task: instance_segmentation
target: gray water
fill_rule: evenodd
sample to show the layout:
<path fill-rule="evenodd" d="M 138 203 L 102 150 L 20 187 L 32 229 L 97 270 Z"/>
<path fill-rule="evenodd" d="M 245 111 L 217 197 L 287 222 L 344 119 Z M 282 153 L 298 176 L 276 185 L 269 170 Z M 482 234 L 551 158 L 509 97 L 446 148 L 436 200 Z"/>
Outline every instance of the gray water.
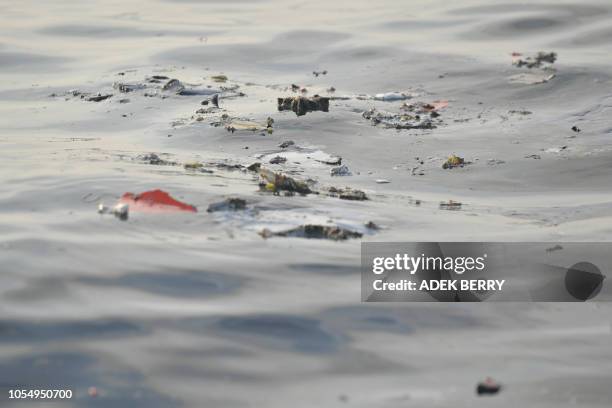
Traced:
<path fill-rule="evenodd" d="M 256 233 L 265 228 L 279 230 L 309 223 L 340 226 L 363 233 L 366 241 L 609 241 L 611 236 L 612 106 L 612 6 L 609 2 L 361 1 L 7 1 L 0 1 L 0 382 L 3 406 L 130 407 L 311 407 L 315 406 L 454 407 L 609 407 L 611 399 L 612 361 L 610 307 L 604 304 L 360 304 L 360 239 L 339 242 L 278 237 L 265 240 Z M 332 101 L 329 113 L 313 112 L 301 117 L 276 110 L 276 97 L 291 95 L 291 83 L 307 87 L 311 96 L 334 86 L 336 97 L 397 91 L 418 93 L 420 101 L 448 100 L 448 107 L 440 111 L 443 124 L 432 130 L 398 130 L 372 126 L 360 113 L 369 108 L 397 111 L 401 103 L 351 98 Z M 345 201 L 324 194 L 288 197 L 259 192 L 256 174 L 213 168 L 213 174 L 144 163 L 141 156 L 153 152 L 171 162 L 223 162 L 246 165 L 288 152 L 277 146 L 288 139 L 303 149 L 274 169 L 317 181 L 317 188 L 350 186 L 367 192 L 369 201 Z M 146 97 L 143 90 L 121 95 L 111 87 L 114 82 L 141 83 L 150 75 L 164 75 L 204 89 L 237 85 L 246 96 L 221 98 L 223 113 L 262 122 L 274 118 L 273 134 L 210 127 L 213 116 L 195 120 L 205 95 Z M 159 188 L 198 208 L 197 214 L 131 214 L 128 222 L 96 213 L 99 202 L 112 206 L 122 194 Z M 558 52 L 554 78 L 541 84 L 514 84 L 510 78 L 527 70 L 512 66 L 511 53 Z M 74 400 L 50 404 L 6 400 L 8 388 L 73 388 Z M 331 178 L 328 167 L 307 156 L 339 155 L 354 175 Z M 248 211 L 206 213 L 208 205 L 231 196 L 247 199 Z M 506 386 L 496 397 L 480 398 L 473 393 L 476 382 L 491 375 Z M 112 98 L 95 103 L 65 94 L 72 91 L 114 93 Z M 440 164 L 452 153 L 473 163 L 463 168 L 443 171 Z M 450 200 L 463 203 L 457 212 L 439 207 Z M 224 84 L 214 83 L 209 76 L 223 73 L 230 79 Z M 376 232 L 363 227 L 370 220 L 382 227 Z M 88 387 L 97 387 L 98 397 L 87 396 Z"/>

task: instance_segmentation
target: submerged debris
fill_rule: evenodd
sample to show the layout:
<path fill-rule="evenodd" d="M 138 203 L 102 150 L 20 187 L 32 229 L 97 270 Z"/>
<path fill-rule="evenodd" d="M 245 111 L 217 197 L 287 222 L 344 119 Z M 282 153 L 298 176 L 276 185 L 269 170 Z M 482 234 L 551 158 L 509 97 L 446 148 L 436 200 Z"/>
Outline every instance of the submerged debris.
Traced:
<path fill-rule="evenodd" d="M 278 110 L 281 111 L 290 110 L 296 113 L 297 116 L 302 116 L 309 112 L 318 111 L 329 112 L 329 97 L 321 97 L 316 95 L 310 98 L 301 96 L 278 98 Z"/>
<path fill-rule="evenodd" d="M 484 395 L 495 395 L 501 390 L 502 386 L 490 377 L 488 377 L 482 382 L 478 383 L 476 390 L 477 395 L 481 396 Z"/>
<path fill-rule="evenodd" d="M 265 190 L 276 193 L 280 191 L 296 192 L 303 195 L 312 193 L 312 191 L 306 182 L 296 180 L 280 173 L 276 173 L 264 168 L 260 168 L 260 176 L 262 180 L 260 184 Z"/>
<path fill-rule="evenodd" d="M 470 164 L 467 162 L 465 162 L 464 158 L 457 156 L 453 154 L 443 163 L 442 168 L 445 169 L 451 169 L 457 167 L 462 167 L 467 164 Z"/>
<path fill-rule="evenodd" d="M 206 212 L 227 211 L 235 211 L 242 210 L 246 209 L 246 200 L 239 198 L 231 197 L 233 198 L 228 198 L 223 201 L 216 203 L 210 204 Z"/>
<path fill-rule="evenodd" d="M 341 165 L 343 166 L 335 167 L 330 169 L 330 175 L 333 176 L 351 176 L 352 174 L 350 170 L 347 165 Z"/>
<path fill-rule="evenodd" d="M 336 241 L 345 240 L 352 238 L 360 238 L 364 235 L 359 232 L 353 231 L 336 226 L 327 226 L 309 224 L 283 231 L 274 232 L 268 229 L 264 229 L 259 233 L 263 238 L 278 237 L 298 237 L 312 239 L 327 239 Z"/>

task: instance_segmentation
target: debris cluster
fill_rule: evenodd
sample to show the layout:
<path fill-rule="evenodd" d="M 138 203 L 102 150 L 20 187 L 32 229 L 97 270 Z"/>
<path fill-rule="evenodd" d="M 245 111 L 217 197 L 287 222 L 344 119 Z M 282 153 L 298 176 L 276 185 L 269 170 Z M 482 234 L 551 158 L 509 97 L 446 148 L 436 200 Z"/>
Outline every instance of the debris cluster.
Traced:
<path fill-rule="evenodd" d="M 524 56 L 523 54 L 514 52 L 512 55 L 513 59 L 512 64 L 520 68 L 525 67 L 529 69 L 536 68 L 540 68 L 554 64 L 557 59 L 557 54 L 554 52 L 539 52 L 532 56 Z"/>
<path fill-rule="evenodd" d="M 526 68 L 530 71 L 510 76 L 508 79 L 510 83 L 528 84 L 528 85 L 545 83 L 556 77 L 556 71 L 552 66 L 557 58 L 557 54 L 554 52 L 538 52 L 537 54 L 529 56 L 525 56 L 521 53 L 514 52 L 512 55 L 512 64 L 518 68 Z"/>

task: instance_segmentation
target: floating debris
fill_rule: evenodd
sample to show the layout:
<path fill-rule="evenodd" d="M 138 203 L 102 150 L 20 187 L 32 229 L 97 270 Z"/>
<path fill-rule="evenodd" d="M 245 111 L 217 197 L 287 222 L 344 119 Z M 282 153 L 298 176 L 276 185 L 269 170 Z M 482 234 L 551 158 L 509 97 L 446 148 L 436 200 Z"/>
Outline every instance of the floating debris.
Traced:
<path fill-rule="evenodd" d="M 329 112 L 329 97 L 321 97 L 316 95 L 310 98 L 301 96 L 293 97 L 288 97 L 278 98 L 278 110 L 281 111 L 290 110 L 296 113 L 297 116 L 302 116 L 309 112 L 318 111 Z"/>
<path fill-rule="evenodd" d="M 571 130 L 577 133 L 581 132 L 581 129 L 574 125 L 575 126 L 572 126 Z"/>
<path fill-rule="evenodd" d="M 242 210 L 246 209 L 246 200 L 239 198 L 232 197 L 234 198 L 228 198 L 223 201 L 216 203 L 210 204 L 208 208 L 207 207 L 207 212 L 228 211 L 235 211 Z"/>
<path fill-rule="evenodd" d="M 295 145 L 295 142 L 291 140 L 287 140 L 289 141 L 285 141 L 280 144 L 279 143 L 279 147 L 284 149 L 289 147 Z"/>
<path fill-rule="evenodd" d="M 443 163 L 442 168 L 445 169 L 450 169 L 458 167 L 462 167 L 467 164 L 470 164 L 467 162 L 465 162 L 464 158 L 454 155 L 452 155 Z"/>
<path fill-rule="evenodd" d="M 374 181 L 378 184 L 386 184 L 391 183 L 391 181 L 386 179 L 377 179 Z"/>
<path fill-rule="evenodd" d="M 558 245 L 556 245 L 552 247 L 546 248 L 546 252 L 548 253 L 551 253 L 556 251 L 563 250 L 563 246 L 556 244 Z"/>
<path fill-rule="evenodd" d="M 197 212 L 196 207 L 179 201 L 171 197 L 167 192 L 157 189 L 144 192 L 140 194 L 126 193 L 120 198 L 120 204 L 129 204 L 130 210 L 135 211 L 153 213 L 184 212 Z"/>
<path fill-rule="evenodd" d="M 532 72 L 518 74 L 508 77 L 508 81 L 511 83 L 531 85 L 546 83 L 556 77 L 555 73 L 551 74 L 545 72 L 530 73 Z"/>
<path fill-rule="evenodd" d="M 557 54 L 554 52 L 539 52 L 534 56 L 524 56 L 520 53 L 512 53 L 513 60 L 512 64 L 520 68 L 525 67 L 529 69 L 536 68 L 540 68 L 544 65 L 552 65 L 557 59 Z"/>
<path fill-rule="evenodd" d="M 158 156 L 158 155 L 154 153 L 150 153 L 138 157 L 138 159 L 146 163 L 146 164 L 155 165 L 172 165 L 170 166 L 178 165 L 178 163 L 174 161 L 171 161 L 165 160 Z"/>
<path fill-rule="evenodd" d="M 397 101 L 401 100 L 412 99 L 416 95 L 412 93 L 394 92 L 388 92 L 386 93 L 379 93 L 374 95 L 373 99 L 383 101 Z"/>
<path fill-rule="evenodd" d="M 210 77 L 212 81 L 219 83 L 223 83 L 227 82 L 228 78 L 226 75 L 225 75 L 219 74 L 221 75 L 214 75 Z"/>
<path fill-rule="evenodd" d="M 439 116 L 435 111 L 428 112 L 426 115 L 420 114 L 410 114 L 383 112 L 373 108 L 362 114 L 363 118 L 369 120 L 373 126 L 381 125 L 386 128 L 405 129 L 432 129 L 436 128 L 434 120 L 431 118 Z"/>
<path fill-rule="evenodd" d="M 536 72 L 528 72 L 510 76 L 508 79 L 510 83 L 526 84 L 528 85 L 545 83 L 553 79 L 556 71 L 552 66 L 557 58 L 557 54 L 553 52 L 539 52 L 534 56 L 529 56 L 525 57 L 520 53 L 513 53 L 512 56 L 513 59 L 512 64 L 519 68 L 525 67 Z"/>
<path fill-rule="evenodd" d="M 189 163 L 185 163 L 183 166 L 185 170 L 198 170 L 212 173 L 212 170 L 204 170 L 204 164 L 199 162 L 187 162 Z"/>
<path fill-rule="evenodd" d="M 118 203 L 112 208 L 111 213 L 121 220 L 124 221 L 128 219 L 129 215 L 129 205 L 125 203 Z"/>
<path fill-rule="evenodd" d="M 118 90 L 119 92 L 126 93 L 133 92 L 137 90 L 144 89 L 145 87 L 144 85 L 140 84 L 133 84 L 117 83 L 113 83 L 113 88 Z"/>
<path fill-rule="evenodd" d="M 453 211 L 460 210 L 462 207 L 462 203 L 451 200 L 447 201 L 449 202 L 440 202 L 439 207 L 439 209 L 444 210 L 455 210 Z"/>
<path fill-rule="evenodd" d="M 351 176 L 352 174 L 350 170 L 347 165 L 341 165 L 343 166 L 335 167 L 330 169 L 330 175 L 333 176 Z"/>
<path fill-rule="evenodd" d="M 259 233 L 263 238 L 278 237 L 296 237 L 312 239 L 327 239 L 336 241 L 345 240 L 352 238 L 360 238 L 364 235 L 359 232 L 353 231 L 336 226 L 313 225 L 309 224 L 283 231 L 274 232 L 268 229 L 264 229 Z"/>
<path fill-rule="evenodd" d="M 296 180 L 280 173 L 276 173 L 264 168 L 260 168 L 260 176 L 263 181 L 259 184 L 266 190 L 276 193 L 280 191 L 296 192 L 303 195 L 312 193 L 312 191 L 306 182 Z"/>
<path fill-rule="evenodd" d="M 278 156 L 273 157 L 275 158 L 270 159 L 269 163 L 272 164 L 281 164 L 287 162 L 287 158 L 286 157 Z"/>
<path fill-rule="evenodd" d="M 128 204 L 123 203 L 119 203 L 115 205 L 112 209 L 106 206 L 102 202 L 98 206 L 98 214 L 112 214 L 118 218 L 123 221 L 127 220 L 129 215 L 129 208 Z"/>
<path fill-rule="evenodd" d="M 88 388 L 88 396 L 94 398 L 98 396 L 100 394 L 95 386 L 92 386 Z"/>
<path fill-rule="evenodd" d="M 380 228 L 381 227 L 372 221 L 370 221 L 365 224 L 365 227 L 371 230 L 379 230 Z"/>
<path fill-rule="evenodd" d="M 86 99 L 87 101 L 98 102 L 105 100 L 113 96 L 113 94 L 96 94 L 98 95 L 87 97 Z"/>
<path fill-rule="evenodd" d="M 184 90 L 184 85 L 177 79 L 170 79 L 162 88 L 162 90 L 165 91 L 178 93 Z"/>
<path fill-rule="evenodd" d="M 257 162 L 255 162 L 247 167 L 247 170 L 253 172 L 259 172 L 261 168 L 261 163 Z"/>
<path fill-rule="evenodd" d="M 541 159 L 541 156 L 537 154 L 533 154 L 525 156 L 525 158 L 537 159 Z"/>
<path fill-rule="evenodd" d="M 476 390 L 477 395 L 481 396 L 484 395 L 495 395 L 501 390 L 502 386 L 490 377 L 488 377 L 482 382 L 478 383 Z"/>
<path fill-rule="evenodd" d="M 315 77 L 318 77 L 320 75 L 325 75 L 327 74 L 327 70 L 322 70 L 324 71 L 314 71 L 312 72 Z"/>
<path fill-rule="evenodd" d="M 332 165 L 337 166 L 341 165 L 342 159 L 341 157 L 337 156 L 330 156 L 329 158 L 325 159 L 315 159 L 315 161 L 328 165 Z"/>
<path fill-rule="evenodd" d="M 330 187 L 328 191 L 329 196 L 333 197 L 337 197 L 344 200 L 361 201 L 368 200 L 366 193 L 360 190 L 352 189 L 348 187 L 343 188 Z"/>
<path fill-rule="evenodd" d="M 511 114 L 525 115 L 529 115 L 533 113 L 532 112 L 527 110 L 509 110 L 508 113 Z"/>
<path fill-rule="evenodd" d="M 504 164 L 507 163 L 503 160 L 497 159 L 489 159 L 487 162 L 487 164 L 492 166 Z"/>
<path fill-rule="evenodd" d="M 543 150 L 546 153 L 559 153 L 567 149 L 569 147 L 566 145 L 558 147 L 553 147 Z"/>

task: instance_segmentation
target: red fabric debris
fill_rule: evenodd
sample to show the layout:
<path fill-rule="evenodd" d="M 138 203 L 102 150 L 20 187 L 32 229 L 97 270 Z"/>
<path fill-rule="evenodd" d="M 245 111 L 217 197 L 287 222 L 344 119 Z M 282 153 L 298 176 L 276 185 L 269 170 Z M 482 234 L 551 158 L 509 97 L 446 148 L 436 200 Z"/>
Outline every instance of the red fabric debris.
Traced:
<path fill-rule="evenodd" d="M 171 197 L 167 192 L 157 189 L 144 192 L 136 195 L 132 193 L 126 193 L 121 197 L 120 202 L 128 204 L 130 211 L 155 213 L 176 212 L 197 212 L 196 207 L 179 201 Z"/>
<path fill-rule="evenodd" d="M 430 105 L 433 106 L 433 110 L 439 110 L 448 107 L 449 103 L 449 101 L 447 100 L 439 100 L 431 103 Z"/>

